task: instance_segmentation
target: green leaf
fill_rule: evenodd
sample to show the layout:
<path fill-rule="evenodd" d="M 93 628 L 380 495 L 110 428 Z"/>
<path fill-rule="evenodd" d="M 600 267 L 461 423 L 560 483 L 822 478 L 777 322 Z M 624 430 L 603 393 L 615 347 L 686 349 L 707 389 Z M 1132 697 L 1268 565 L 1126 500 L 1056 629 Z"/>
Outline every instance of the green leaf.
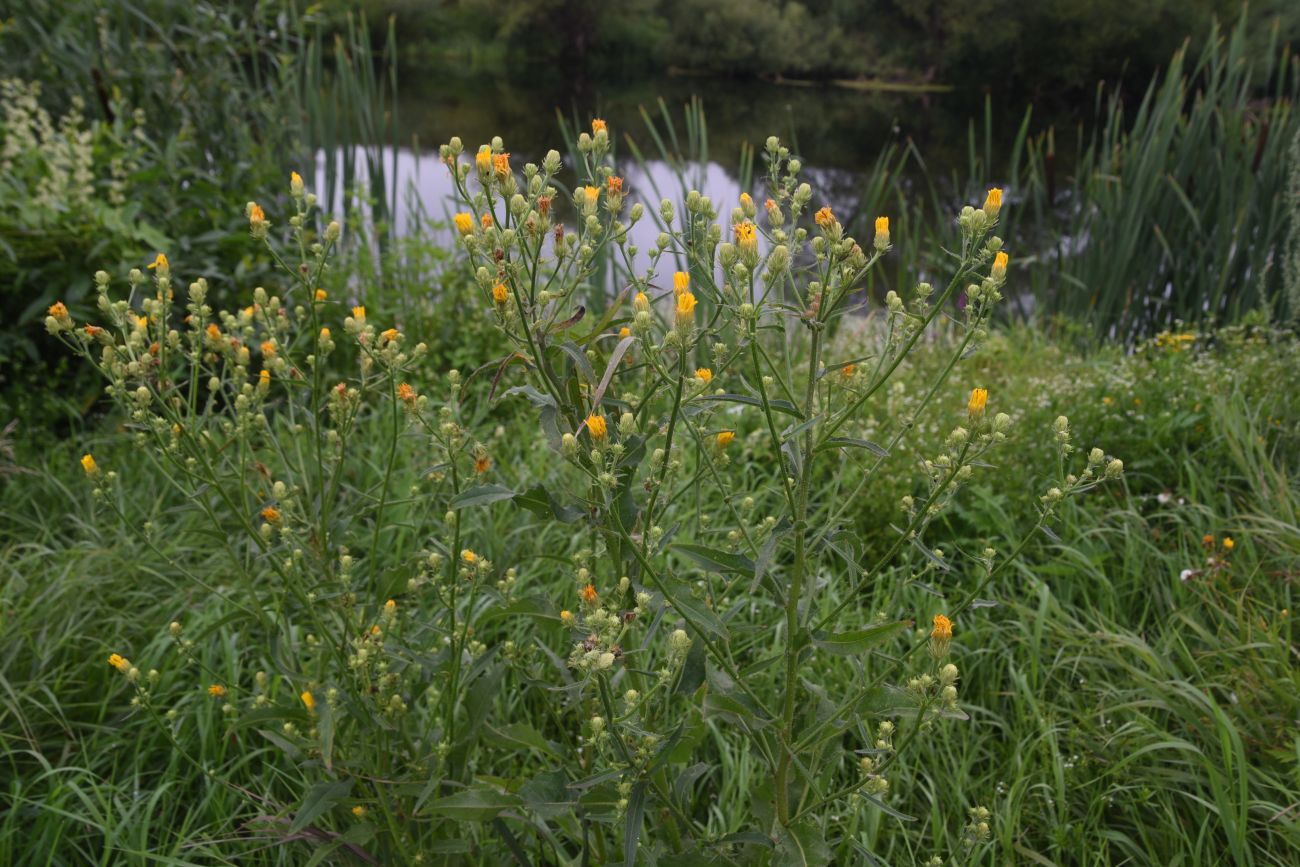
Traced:
<path fill-rule="evenodd" d="M 707 569 L 721 573 L 729 573 L 753 576 L 755 572 L 755 563 L 746 557 L 703 546 L 683 543 L 674 546 L 674 550 L 678 551 Z"/>
<path fill-rule="evenodd" d="M 905 631 L 910 625 L 908 621 L 897 621 L 872 626 L 843 633 L 814 635 L 813 642 L 816 646 L 834 655 L 856 655 L 876 646 Z"/>
<path fill-rule="evenodd" d="M 450 502 L 449 506 L 453 509 L 460 509 L 492 503 L 513 498 L 517 495 L 515 491 L 499 485 L 489 484 L 476 486 L 463 491 Z"/>
<path fill-rule="evenodd" d="M 424 815 L 445 817 L 459 821 L 480 822 L 491 820 L 505 810 L 515 808 L 524 804 L 520 797 L 485 786 L 475 786 L 448 796 L 429 802 L 423 810 Z"/>
<path fill-rule="evenodd" d="M 704 395 L 698 399 L 706 401 L 717 401 L 738 403 L 762 408 L 763 404 L 762 400 L 751 396 L 731 393 Z M 768 401 L 768 405 L 772 410 L 799 418 L 803 417 L 799 410 L 790 402 L 783 400 L 776 399 Z"/>
<path fill-rule="evenodd" d="M 646 782 L 642 780 L 635 784 L 629 796 L 625 819 L 624 843 L 623 847 L 624 859 L 624 867 L 635 867 L 639 839 L 641 832 L 646 799 Z"/>
<path fill-rule="evenodd" d="M 526 723 L 520 722 L 505 725 L 498 728 L 487 724 L 484 728 L 484 741 L 498 746 L 511 748 L 515 750 L 532 748 L 548 755 L 555 755 L 554 750 L 541 733 Z"/>
<path fill-rule="evenodd" d="M 830 437 L 823 445 L 822 449 L 837 447 L 863 448 L 883 458 L 889 457 L 890 453 L 887 449 L 869 440 L 844 437 Z"/>
<path fill-rule="evenodd" d="M 553 518 L 564 523 L 572 523 L 580 519 L 584 514 L 582 509 L 561 504 L 543 485 L 537 484 L 522 493 L 516 495 L 515 500 L 517 504 L 543 519 Z"/>
<path fill-rule="evenodd" d="M 348 797 L 353 785 L 353 779 L 317 783 L 307 793 L 289 829 L 289 834 L 296 834 L 308 826 L 318 817 L 335 805 Z"/>
<path fill-rule="evenodd" d="M 771 861 L 772 867 L 821 867 L 830 863 L 830 850 L 816 822 L 805 820 L 791 826 L 781 826 L 778 822 L 776 845 Z"/>
<path fill-rule="evenodd" d="M 669 603 L 674 607 L 693 628 L 704 631 L 721 640 L 729 640 L 729 633 L 725 625 L 712 610 L 683 592 L 680 596 L 675 595 L 668 598 Z"/>

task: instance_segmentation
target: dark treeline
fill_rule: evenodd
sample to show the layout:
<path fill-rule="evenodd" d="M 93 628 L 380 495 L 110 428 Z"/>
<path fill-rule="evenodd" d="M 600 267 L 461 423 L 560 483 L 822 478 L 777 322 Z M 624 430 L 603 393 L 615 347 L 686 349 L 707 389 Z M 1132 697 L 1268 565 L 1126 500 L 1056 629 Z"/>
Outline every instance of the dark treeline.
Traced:
<path fill-rule="evenodd" d="M 419 65 L 450 61 L 469 66 L 494 64 L 532 75 L 541 67 L 566 76 L 628 76 L 670 70 L 713 75 L 877 80 L 901 84 L 940 84 L 963 88 L 1015 89 L 1032 98 L 1089 92 L 1098 80 L 1124 79 L 1142 87 L 1185 38 L 1206 33 L 1213 18 L 1232 20 L 1241 12 L 1242 0 L 886 0 L 828 0 L 816 4 L 780 0 L 366 0 L 361 4 L 374 25 L 393 15 L 401 32 L 404 60 Z M 1252 38 L 1263 47 L 1276 20 L 1284 41 L 1300 38 L 1300 5 L 1289 0 L 1255 0 L 1250 5 Z"/>

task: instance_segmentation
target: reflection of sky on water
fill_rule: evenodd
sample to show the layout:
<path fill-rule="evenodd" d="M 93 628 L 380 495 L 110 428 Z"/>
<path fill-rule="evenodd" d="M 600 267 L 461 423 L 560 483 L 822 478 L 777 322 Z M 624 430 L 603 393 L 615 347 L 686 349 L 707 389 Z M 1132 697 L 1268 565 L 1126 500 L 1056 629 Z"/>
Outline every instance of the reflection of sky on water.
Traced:
<path fill-rule="evenodd" d="M 622 167 L 628 198 L 622 216 L 626 223 L 632 203 L 643 202 L 646 214 L 630 231 L 631 243 L 639 249 L 634 265 L 641 270 L 649 263 L 646 251 L 653 247 L 662 228 L 658 221 L 659 203 L 664 197 L 672 201 L 679 226 L 684 209 L 683 200 L 691 188 L 712 199 L 720 223 L 726 227 L 742 192 L 738 179 L 719 162 L 689 163 L 681 178 L 670 165 L 657 159 L 642 163 L 630 162 Z M 417 230 L 432 241 L 449 246 L 454 243 L 451 215 L 465 208 L 457 204 L 455 188 L 448 169 L 433 150 L 419 153 L 410 148 L 385 147 L 374 149 L 374 154 L 383 160 L 385 184 L 392 190 L 395 178 L 396 200 L 394 219 L 397 234 L 405 236 Z M 801 173 L 814 189 L 814 204 L 826 202 L 847 216 L 855 199 L 856 175 L 841 171 L 817 171 L 806 169 Z M 336 215 L 340 212 L 340 189 L 327 204 L 328 187 L 325 152 L 318 152 L 316 162 L 316 189 L 321 191 L 322 207 Z M 360 189 L 370 188 L 367 161 L 358 153 L 354 167 L 354 185 Z M 575 223 L 572 204 L 557 205 L 558 217 L 570 227 Z M 335 176 L 342 178 L 345 151 L 335 153 Z M 760 207 L 766 194 L 758 184 L 751 193 Z M 572 171 L 567 167 L 561 173 L 562 181 L 573 181 Z M 470 178 L 471 191 L 477 191 L 477 180 Z"/>

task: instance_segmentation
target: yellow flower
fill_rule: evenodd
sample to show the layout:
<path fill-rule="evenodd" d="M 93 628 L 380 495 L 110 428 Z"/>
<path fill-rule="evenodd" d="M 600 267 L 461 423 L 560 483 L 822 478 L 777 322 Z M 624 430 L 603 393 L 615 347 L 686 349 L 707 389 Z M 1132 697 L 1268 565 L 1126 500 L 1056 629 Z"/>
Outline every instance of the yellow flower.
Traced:
<path fill-rule="evenodd" d="M 327 292 L 322 288 L 318 288 L 315 292 L 314 297 L 316 302 L 322 302 L 326 300 L 328 296 Z"/>
<path fill-rule="evenodd" d="M 598 118 L 592 120 L 591 126 L 593 135 L 594 135 L 600 132 L 607 131 L 607 125 L 605 120 Z"/>
<path fill-rule="evenodd" d="M 129 671 L 131 667 L 129 660 L 117 653 L 112 653 L 108 659 L 108 664 L 120 672 L 125 673 Z"/>
<path fill-rule="evenodd" d="M 212 697 L 219 698 L 226 696 L 227 690 L 223 685 L 217 684 L 212 684 L 207 689 L 208 694 Z"/>
<path fill-rule="evenodd" d="M 825 206 L 816 212 L 814 219 L 815 223 L 824 230 L 829 228 L 835 222 L 835 218 L 833 214 L 832 210 L 829 206 Z"/>
<path fill-rule="evenodd" d="M 674 291 L 675 295 L 679 296 L 683 293 L 689 290 L 690 284 L 690 277 L 689 273 L 679 271 L 674 273 L 673 279 Z"/>
<path fill-rule="evenodd" d="M 271 376 L 270 370 L 265 369 L 261 369 L 259 373 L 259 387 L 269 387 Z"/>
<path fill-rule="evenodd" d="M 352 308 L 352 318 L 359 324 L 364 324 L 366 319 L 366 310 L 364 306 L 356 306 Z"/>
<path fill-rule="evenodd" d="M 509 295 L 508 289 L 504 283 L 497 283 L 492 290 L 492 296 L 496 305 L 503 306 L 507 303 Z"/>
<path fill-rule="evenodd" d="M 582 190 L 585 209 L 588 213 L 593 212 L 598 201 L 600 191 L 599 187 L 587 185 Z"/>
<path fill-rule="evenodd" d="M 753 206 L 753 201 L 751 196 L 746 192 L 742 192 L 739 197 L 739 200 L 742 207 L 748 208 Z"/>
<path fill-rule="evenodd" d="M 395 600 L 389 598 L 384 605 L 384 616 L 390 618 L 395 617 L 397 606 Z"/>
<path fill-rule="evenodd" d="M 650 308 L 650 305 L 648 297 L 644 292 L 638 291 L 634 298 L 634 308 L 639 313 L 648 312 Z"/>
<path fill-rule="evenodd" d="M 494 171 L 498 178 L 503 180 L 510 175 L 509 153 L 501 153 L 493 156 L 493 163 Z"/>
<path fill-rule="evenodd" d="M 221 338 L 221 333 L 219 328 L 215 323 L 210 323 L 205 330 L 207 337 L 213 342 L 218 342 Z"/>
<path fill-rule="evenodd" d="M 599 597 L 594 585 L 588 583 L 581 592 L 581 598 L 586 604 L 594 606 L 598 601 Z"/>
<path fill-rule="evenodd" d="M 982 209 L 988 217 L 995 218 L 998 216 L 1002 202 L 1003 191 L 999 188 L 992 188 L 987 191 L 986 199 Z"/>
<path fill-rule="evenodd" d="M 290 182 L 292 195 L 296 197 L 303 195 L 304 185 L 303 180 L 297 171 L 291 171 Z"/>
<path fill-rule="evenodd" d="M 86 453 L 80 460 L 81 465 L 86 475 L 91 477 L 95 476 L 98 472 L 97 464 L 94 458 L 90 453 Z"/>
<path fill-rule="evenodd" d="M 462 236 L 466 236 L 472 233 L 474 228 L 474 220 L 472 215 L 468 213 L 457 213 L 453 218 L 456 229 Z"/>
<path fill-rule="evenodd" d="M 357 805 L 350 809 L 352 813 L 357 819 L 364 818 L 367 813 L 367 811 L 365 807 L 361 805 Z"/>
<path fill-rule="evenodd" d="M 572 626 L 575 618 L 571 611 L 567 610 L 562 610 L 559 615 L 561 620 L 565 625 Z"/>
<path fill-rule="evenodd" d="M 713 374 L 710 368 L 702 367 L 696 369 L 695 373 L 696 377 L 700 379 L 707 384 L 713 379 Z"/>
<path fill-rule="evenodd" d="M 1005 280 L 1009 257 L 1007 253 L 1003 252 L 998 252 L 995 257 L 991 271 L 991 275 L 994 280 L 999 282 Z"/>
<path fill-rule="evenodd" d="M 167 258 L 164 253 L 159 252 L 153 262 L 147 266 L 149 270 L 157 270 L 164 274 L 169 273 L 169 263 Z"/>
<path fill-rule="evenodd" d="M 612 196 L 618 196 L 622 194 L 623 188 L 623 178 L 618 176 L 610 176 L 607 180 L 606 185 L 608 193 Z"/>
<path fill-rule="evenodd" d="M 282 521 L 282 516 L 279 510 L 272 506 L 268 506 L 261 510 L 260 514 L 264 521 L 271 524 L 278 524 Z"/>
<path fill-rule="evenodd" d="M 607 423 L 603 415 L 597 414 L 587 416 L 586 423 L 590 435 L 593 440 L 597 442 L 602 442 L 607 436 Z"/>
<path fill-rule="evenodd" d="M 1202 542 L 1205 547 L 1210 548 L 1214 547 L 1216 541 L 1214 536 L 1210 534 L 1205 534 L 1202 539 Z"/>
<path fill-rule="evenodd" d="M 331 336 L 331 330 L 327 327 L 321 327 L 319 334 L 319 339 L 321 342 L 328 341 Z"/>
<path fill-rule="evenodd" d="M 483 229 L 486 230 L 492 228 L 494 224 L 494 221 L 491 213 L 485 212 L 482 216 L 480 221 Z"/>
<path fill-rule="evenodd" d="M 69 318 L 69 314 L 65 305 L 61 302 L 56 302 L 48 308 L 48 315 L 61 322 L 65 321 Z"/>
<path fill-rule="evenodd" d="M 942 614 L 934 615 L 931 637 L 937 640 L 944 641 L 950 640 L 952 636 L 952 622 L 949 618 Z"/>
<path fill-rule="evenodd" d="M 678 329 L 685 330 L 690 328 L 693 323 L 696 298 L 691 292 L 687 291 L 678 296 L 676 307 L 676 322 Z"/>
<path fill-rule="evenodd" d="M 735 225 L 734 232 L 737 244 L 743 252 L 750 254 L 757 252 L 757 242 L 756 229 L 753 223 L 746 221 Z"/>
<path fill-rule="evenodd" d="M 848 364 L 840 369 L 840 374 L 843 379 L 850 379 L 855 373 L 855 364 Z"/>
<path fill-rule="evenodd" d="M 300 696 L 301 701 L 309 713 L 314 714 L 316 703 L 313 694 L 309 691 L 303 691 Z"/>
<path fill-rule="evenodd" d="M 257 225 L 266 221 L 263 209 L 255 203 L 249 203 L 247 214 L 250 226 L 256 227 Z"/>
<path fill-rule="evenodd" d="M 715 440 L 717 448 L 724 449 L 735 439 L 735 431 L 723 431 L 718 433 Z"/>
<path fill-rule="evenodd" d="M 630 328 L 626 326 L 620 328 L 618 335 L 620 339 L 623 339 L 629 337 L 631 333 Z"/>
<path fill-rule="evenodd" d="M 1234 540 L 1230 537 L 1225 536 L 1223 540 L 1222 545 L 1225 551 L 1231 551 L 1235 546 Z"/>
<path fill-rule="evenodd" d="M 389 328 L 382 332 L 380 336 L 382 342 L 392 342 L 397 340 L 400 336 L 399 331 L 395 328 Z"/>
<path fill-rule="evenodd" d="M 882 252 L 890 246 L 890 233 L 889 218 L 886 216 L 880 216 L 875 219 L 874 229 L 875 227 L 874 245 L 875 249 Z"/>
<path fill-rule="evenodd" d="M 461 552 L 461 557 L 464 562 L 468 564 L 473 564 L 478 560 L 478 556 L 470 549 L 463 549 Z"/>
<path fill-rule="evenodd" d="M 488 145 L 482 145 L 476 155 L 476 166 L 481 175 L 486 175 L 490 173 L 493 165 L 491 147 Z"/>
<path fill-rule="evenodd" d="M 409 404 L 413 403 L 416 398 L 416 394 L 413 388 L 407 383 L 401 383 L 398 388 L 397 393 L 399 399 Z"/>
<path fill-rule="evenodd" d="M 269 358 L 274 357 L 276 353 L 276 344 L 272 341 L 263 341 L 260 346 L 261 352 L 264 357 Z"/>
<path fill-rule="evenodd" d="M 988 397 L 988 391 L 984 388 L 974 388 L 971 393 L 968 403 L 968 410 L 972 419 L 978 420 L 983 416 Z"/>

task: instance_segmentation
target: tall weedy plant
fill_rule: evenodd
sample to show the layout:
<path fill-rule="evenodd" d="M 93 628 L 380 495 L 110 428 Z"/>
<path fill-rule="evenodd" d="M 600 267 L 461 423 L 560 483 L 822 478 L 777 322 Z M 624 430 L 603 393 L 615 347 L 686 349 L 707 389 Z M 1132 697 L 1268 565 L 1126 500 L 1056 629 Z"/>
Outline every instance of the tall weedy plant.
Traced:
<path fill-rule="evenodd" d="M 997 235 L 1001 191 L 962 211 L 947 285 L 889 294 L 875 316 L 879 345 L 866 357 L 833 358 L 829 336 L 855 306 L 863 280 L 891 249 L 889 218 L 880 217 L 865 248 L 799 178 L 800 162 L 773 137 L 764 148 L 769 196 L 760 207 L 747 193 L 720 223 L 715 204 L 695 191 L 657 206 L 663 229 L 651 250 L 636 250 L 628 231 L 646 215 L 609 160 L 610 133 L 599 119 L 580 138 L 572 201 L 560 202 L 560 154 L 516 171 L 498 139 L 467 158 L 458 139 L 441 148 L 463 208 L 454 219 L 487 314 L 515 347 L 470 377 L 453 370 L 435 387 L 412 335 L 331 300 L 347 277 L 329 272 L 340 225 L 325 222 L 296 174 L 286 235 L 252 202 L 246 212 L 251 232 L 284 266 L 284 290 L 256 289 L 247 309 L 214 313 L 200 278 L 180 300 L 169 260 L 129 273 L 127 298 L 113 298 L 110 274 L 96 274 L 103 325 L 79 325 L 56 303 L 46 326 L 103 373 L 139 440 L 157 459 L 158 475 L 206 513 L 229 555 L 232 577 L 191 576 L 238 631 L 238 640 L 189 633 L 182 617 L 168 627 L 183 664 L 144 671 L 121 652 L 110 658 L 166 732 L 205 712 L 270 745 L 277 772 L 259 776 L 240 758 L 187 757 L 219 783 L 251 796 L 249 825 L 287 841 L 309 841 L 379 863 L 844 863 L 870 858 L 867 827 L 884 815 L 900 819 L 912 793 L 891 793 L 890 776 L 916 738 L 940 736 L 945 719 L 963 719 L 953 633 L 983 602 L 980 595 L 1066 500 L 1121 474 L 1122 464 L 1095 448 L 1075 468 L 1068 420 L 1055 422 L 1060 480 L 1041 495 L 1038 524 L 1009 550 L 947 551 L 930 540 L 937 520 L 1012 431 L 980 386 L 955 413 L 932 400 L 963 358 L 978 347 L 1006 277 L 1008 258 Z M 867 492 L 888 455 L 929 412 L 952 427 L 940 451 L 924 462 L 891 537 L 873 549 L 844 531 L 846 511 Z M 922 401 L 882 444 L 862 438 L 861 416 L 940 317 L 953 320 L 963 335 Z M 629 282 L 595 323 L 580 303 L 597 262 L 609 255 L 624 262 Z M 82 463 L 106 515 L 137 525 L 110 469 L 87 455 Z M 965 835 L 973 855 L 990 835 L 990 812 L 973 804 Z M 852 471 L 849 497 L 829 498 L 826 478 Z M 508 433 L 478 436 L 491 411 Z M 862 610 L 868 589 L 880 611 Z"/>

